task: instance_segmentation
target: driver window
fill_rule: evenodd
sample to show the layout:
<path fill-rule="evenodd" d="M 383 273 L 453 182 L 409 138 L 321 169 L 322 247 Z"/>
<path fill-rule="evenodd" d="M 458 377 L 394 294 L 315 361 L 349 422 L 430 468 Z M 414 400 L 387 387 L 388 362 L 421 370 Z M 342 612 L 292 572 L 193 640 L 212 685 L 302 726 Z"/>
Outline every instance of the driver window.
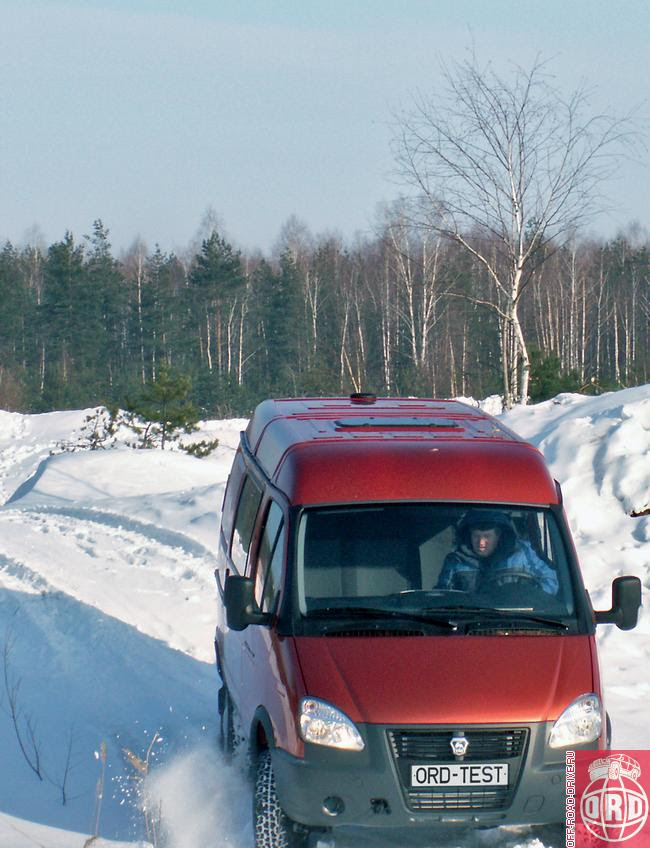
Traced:
<path fill-rule="evenodd" d="M 250 477 L 246 477 L 243 487 L 237 511 L 231 549 L 231 557 L 233 564 L 239 573 L 243 573 L 246 565 L 252 534 L 259 505 L 263 494 Z"/>
<path fill-rule="evenodd" d="M 263 612 L 272 612 L 281 581 L 284 546 L 284 525 L 282 509 L 276 503 L 272 501 L 269 508 L 258 551 L 255 581 L 255 598 L 258 605 Z"/>

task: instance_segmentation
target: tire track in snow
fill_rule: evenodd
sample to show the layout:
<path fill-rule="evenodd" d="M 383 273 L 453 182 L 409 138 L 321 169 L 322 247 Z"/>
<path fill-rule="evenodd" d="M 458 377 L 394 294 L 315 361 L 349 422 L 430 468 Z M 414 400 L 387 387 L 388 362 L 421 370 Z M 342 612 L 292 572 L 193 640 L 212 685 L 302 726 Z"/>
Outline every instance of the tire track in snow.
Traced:
<path fill-rule="evenodd" d="M 78 600 L 95 607 L 153 637 L 202 661 L 213 662 L 214 605 L 213 556 L 205 547 L 182 534 L 113 514 L 80 508 L 26 509 L 4 507 L 0 512 L 0 554 L 11 564 L 7 573 L 28 588 L 41 579 L 43 591 L 61 591 Z"/>
<path fill-rule="evenodd" d="M 92 507 L 71 507 L 47 505 L 39 506 L 27 506 L 23 507 L 12 504 L 8 504 L 0 509 L 0 515 L 4 512 L 17 512 L 25 514 L 58 515 L 82 521 L 96 523 L 119 530 L 125 530 L 154 540 L 165 546 L 175 548 L 181 548 L 188 554 L 198 557 L 213 557 L 212 552 L 203 545 L 185 534 L 121 514 L 102 510 Z"/>
<path fill-rule="evenodd" d="M 16 591 L 21 591 L 34 594 L 49 591 L 53 588 L 49 584 L 41 575 L 19 560 L 12 558 L 0 553 L 0 588 L 9 589 Z"/>
<path fill-rule="evenodd" d="M 130 565 L 142 565 L 163 556 L 170 561 L 178 563 L 178 574 L 185 579 L 196 579 L 202 583 L 213 584 L 213 572 L 216 562 L 214 554 L 199 542 L 181 533 L 138 520 L 92 508 L 48 506 L 40 508 L 31 506 L 24 508 L 8 507 L 0 508 L 0 521 L 25 524 L 42 533 L 56 532 L 62 537 L 75 542 L 82 551 L 91 557 L 124 560 Z M 96 537 L 102 535 L 102 530 L 106 530 L 106 535 L 124 547 L 107 550 Z"/>

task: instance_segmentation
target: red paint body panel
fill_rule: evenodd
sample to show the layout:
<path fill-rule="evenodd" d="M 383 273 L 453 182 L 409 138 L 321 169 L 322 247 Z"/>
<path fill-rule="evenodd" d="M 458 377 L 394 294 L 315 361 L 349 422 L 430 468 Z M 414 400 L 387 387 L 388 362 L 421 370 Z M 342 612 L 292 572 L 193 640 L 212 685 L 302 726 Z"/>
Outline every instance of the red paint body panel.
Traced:
<path fill-rule="evenodd" d="M 304 685 L 294 639 L 280 637 L 273 629 L 262 627 L 249 627 L 242 634 L 246 643 L 242 656 L 244 667 L 243 680 L 246 684 L 238 694 L 238 703 L 243 726 L 250 727 L 258 707 L 263 706 L 270 719 L 276 744 L 297 756 L 302 756 L 304 742 L 299 738 L 296 719 L 300 699 L 304 694 Z M 255 680 L 255 687 L 249 684 Z"/>
<path fill-rule="evenodd" d="M 465 501 L 557 505 L 558 492 L 540 453 L 491 416 L 456 401 L 384 399 L 370 405 L 357 405 L 346 398 L 265 401 L 257 408 L 246 432 L 249 447 L 270 479 L 281 489 L 292 503 L 301 505 L 360 501 L 415 500 Z"/>
<path fill-rule="evenodd" d="M 592 665 L 592 672 L 594 680 L 593 691 L 597 693 L 601 694 L 601 675 L 595 636 L 588 636 Z M 607 749 L 608 746 L 607 741 L 606 715 L 605 703 L 603 703 L 602 727 L 603 729 L 597 746 L 601 749 Z M 601 703 L 604 701 L 601 696 Z"/>
<path fill-rule="evenodd" d="M 579 636 L 355 637 L 295 637 L 296 648 L 308 694 L 336 704 L 355 722 L 387 724 L 456 724 L 553 721 L 578 695 L 599 690 L 593 672 L 593 655 L 589 637 Z"/>
<path fill-rule="evenodd" d="M 549 505 L 557 502 L 556 488 L 539 452 L 523 444 L 460 442 L 452 444 L 438 436 L 433 444 L 423 441 L 386 442 L 372 441 L 345 444 L 323 443 L 291 448 L 283 459 L 273 482 L 287 494 L 293 504 L 309 504 L 403 500 L 468 501 Z"/>

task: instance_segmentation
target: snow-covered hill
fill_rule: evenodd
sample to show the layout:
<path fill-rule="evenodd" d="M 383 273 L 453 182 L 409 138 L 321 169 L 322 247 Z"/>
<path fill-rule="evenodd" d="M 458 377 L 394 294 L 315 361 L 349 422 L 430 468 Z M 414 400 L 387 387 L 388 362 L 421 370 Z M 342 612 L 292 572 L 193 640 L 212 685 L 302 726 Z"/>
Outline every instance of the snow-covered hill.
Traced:
<path fill-rule="evenodd" d="M 650 590 L 650 513 L 650 485 L 650 385 L 591 398 L 568 393 L 529 408 L 518 408 L 501 417 L 510 427 L 537 446 L 544 454 L 555 477 L 562 485 L 565 507 L 578 552 L 585 581 L 595 608 L 609 608 L 611 601 L 610 586 L 614 577 L 624 574 L 636 575 L 641 579 L 646 593 Z M 598 627 L 599 651 L 608 709 L 613 721 L 613 745 L 620 748 L 650 748 L 650 728 L 647 719 L 650 690 L 650 618 L 647 595 L 636 630 L 625 633 L 612 626 Z"/>
<path fill-rule="evenodd" d="M 86 413 L 81 411 L 29 416 L 0 412 L 0 617 L 0 848 L 40 845 L 50 848 L 82 847 L 86 833 L 131 842 L 145 838 L 142 771 L 148 754 L 147 811 L 153 821 L 162 812 L 173 848 L 251 847 L 250 801 L 241 768 L 224 763 L 217 749 L 216 675 L 212 654 L 214 619 L 214 554 L 224 485 L 243 420 L 205 423 L 203 437 L 221 439 L 217 453 L 202 461 L 174 452 L 116 450 L 50 455 L 52 449 L 81 426 Z M 542 449 L 563 489 L 588 588 L 597 606 L 608 607 L 611 578 L 622 573 L 638 574 L 650 589 L 650 516 L 646 515 L 650 488 L 650 385 L 592 399 L 569 394 L 504 416 L 505 422 Z M 650 617 L 644 610 L 638 629 L 625 634 L 610 626 L 598 628 L 606 694 L 617 747 L 650 747 L 646 702 L 650 691 Z M 540 845 L 523 833 L 488 835 L 481 836 L 481 845 Z M 336 846 L 377 846 L 377 842 L 356 834 Z M 100 804 L 98 787 L 105 761 L 104 793 Z M 419 844 L 407 835 L 399 835 L 401 845 Z"/>

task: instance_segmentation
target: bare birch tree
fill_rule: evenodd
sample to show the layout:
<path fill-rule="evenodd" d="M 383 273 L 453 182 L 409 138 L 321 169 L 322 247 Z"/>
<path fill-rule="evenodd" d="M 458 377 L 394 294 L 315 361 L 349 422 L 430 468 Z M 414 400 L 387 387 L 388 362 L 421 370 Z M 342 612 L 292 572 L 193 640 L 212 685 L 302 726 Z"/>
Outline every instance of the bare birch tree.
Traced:
<path fill-rule="evenodd" d="M 528 348 L 519 315 L 520 301 L 535 268 L 582 225 L 587 217 L 602 207 L 601 189 L 632 133 L 629 120 L 590 112 L 588 91 L 580 88 L 566 97 L 553 85 L 545 63 L 538 59 L 529 70 L 515 68 L 509 79 L 499 75 L 489 66 L 481 69 L 475 60 L 443 67 L 443 90 L 416 98 L 412 108 L 399 117 L 399 136 L 396 142 L 396 157 L 402 178 L 417 190 L 419 197 L 414 213 L 420 225 L 435 231 L 461 246 L 487 272 L 492 284 L 492 295 L 486 300 L 473 300 L 497 312 L 501 319 L 504 392 L 506 406 L 527 402 L 530 367 Z M 421 216 L 422 196 L 427 201 L 428 215 Z"/>
<path fill-rule="evenodd" d="M 145 244 L 139 237 L 123 257 L 121 263 L 124 275 L 135 291 L 135 310 L 137 318 L 137 328 L 136 332 L 137 338 L 140 383 L 144 385 L 147 380 L 145 350 L 145 333 L 143 317 L 143 292 L 146 281 L 146 267 L 147 249 Z"/>
<path fill-rule="evenodd" d="M 431 338 L 435 327 L 442 314 L 439 304 L 445 294 L 439 279 L 441 260 L 441 235 L 428 231 L 422 231 L 414 228 L 398 203 L 386 211 L 383 233 L 389 260 L 389 270 L 395 282 L 397 307 L 407 336 L 409 354 L 415 374 L 430 386 L 434 381 L 434 358 L 432 354 Z"/>

